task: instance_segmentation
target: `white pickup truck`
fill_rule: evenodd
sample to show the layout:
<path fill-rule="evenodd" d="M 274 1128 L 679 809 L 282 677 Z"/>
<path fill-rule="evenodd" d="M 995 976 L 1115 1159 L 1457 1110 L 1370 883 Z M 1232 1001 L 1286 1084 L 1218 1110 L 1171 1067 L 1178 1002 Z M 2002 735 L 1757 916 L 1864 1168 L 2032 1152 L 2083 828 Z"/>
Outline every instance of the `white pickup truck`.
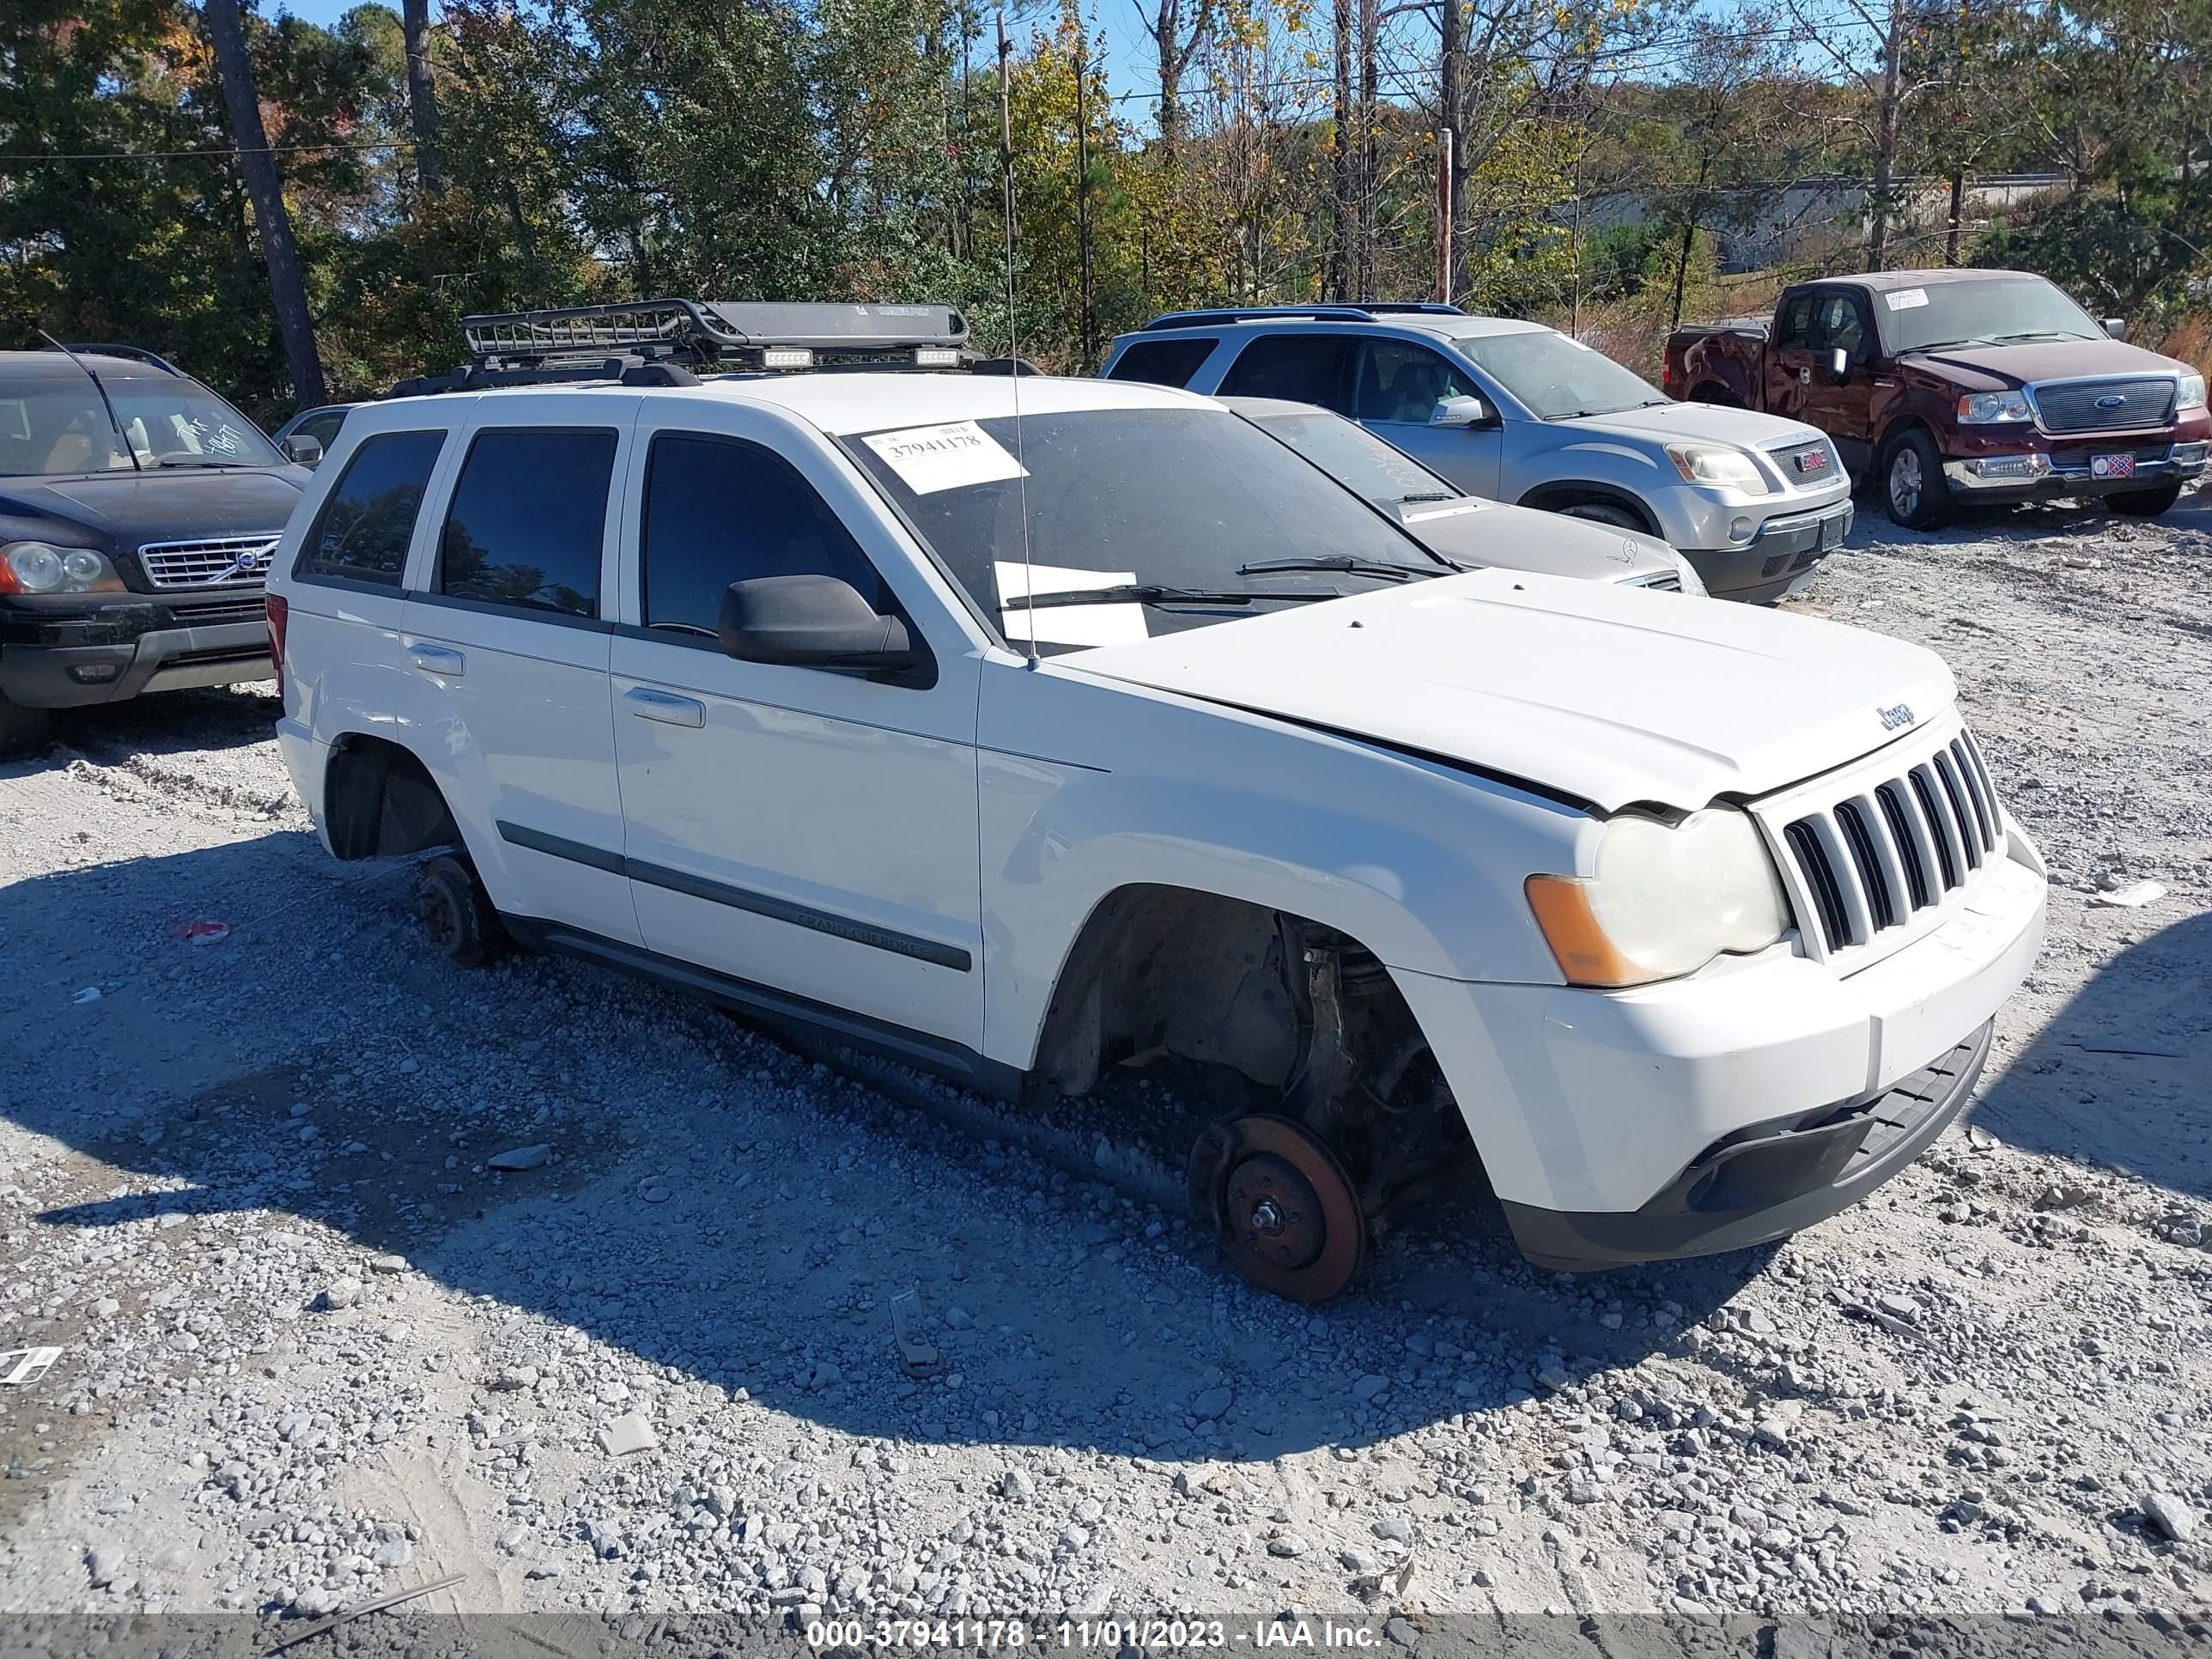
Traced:
<path fill-rule="evenodd" d="M 1276 1292 L 1317 1301 L 1350 1280 L 1386 1211 L 1417 1184 L 1486 1175 L 1528 1256 L 1575 1269 L 1741 1247 L 1805 1226 L 1860 1197 L 1905 1164 L 1968 1104 L 1997 1009 L 2028 972 L 2043 933 L 2045 875 L 1964 726 L 1946 667 L 1923 649 L 1825 622 L 1506 568 L 1441 572 L 1393 520 L 1215 403 L 1158 386 L 946 372 L 777 372 L 763 364 L 960 353 L 957 315 L 850 307 L 803 331 L 786 313 L 684 301 L 679 319 L 590 315 L 587 356 L 515 356 L 514 337 L 557 340 L 568 313 L 498 320 L 460 389 L 354 411 L 283 538 L 270 584 L 290 775 L 337 857 L 425 852 L 422 908 L 433 939 L 463 963 L 510 939 L 634 970 L 776 1023 L 817 1027 L 1024 1103 L 1093 1091 L 1107 1068 L 1176 1055 L 1243 1080 L 1190 1153 L 1192 1200 L 1238 1271 Z M 749 370 L 702 381 L 664 359 L 672 331 L 695 366 Z M 641 342 L 633 367 L 603 367 L 609 337 Z"/>

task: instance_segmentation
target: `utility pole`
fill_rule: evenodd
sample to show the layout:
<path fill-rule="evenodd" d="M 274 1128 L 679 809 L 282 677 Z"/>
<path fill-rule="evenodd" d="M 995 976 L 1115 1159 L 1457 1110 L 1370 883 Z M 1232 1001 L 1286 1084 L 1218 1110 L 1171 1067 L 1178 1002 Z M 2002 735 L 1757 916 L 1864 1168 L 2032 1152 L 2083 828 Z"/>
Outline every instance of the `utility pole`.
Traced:
<path fill-rule="evenodd" d="M 1097 344 L 1093 291 L 1092 246 L 1088 208 L 1090 185 L 1087 107 L 1087 24 L 1079 13 L 1079 31 L 1074 55 L 1077 157 L 1076 208 L 1079 281 L 1079 330 L 1083 368 L 1088 374 L 1097 363 Z"/>
<path fill-rule="evenodd" d="M 1437 161 L 1436 214 L 1437 296 L 1441 302 L 1450 303 L 1453 297 L 1453 133 L 1449 125 L 1440 126 L 1437 136 Z"/>

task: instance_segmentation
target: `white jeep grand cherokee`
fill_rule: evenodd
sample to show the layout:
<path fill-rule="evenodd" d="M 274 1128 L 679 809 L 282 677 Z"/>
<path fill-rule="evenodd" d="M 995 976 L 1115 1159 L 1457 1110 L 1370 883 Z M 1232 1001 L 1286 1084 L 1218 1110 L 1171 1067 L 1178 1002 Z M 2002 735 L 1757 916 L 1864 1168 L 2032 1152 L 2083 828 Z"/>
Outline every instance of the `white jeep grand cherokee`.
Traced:
<path fill-rule="evenodd" d="M 356 410 L 286 532 L 270 582 L 290 773 L 336 857 L 425 851 L 424 920 L 456 959 L 478 961 L 501 935 L 630 969 L 775 1022 L 809 1024 L 1024 1103 L 1093 1091 L 1107 1067 L 1175 1055 L 1209 1070 L 1229 1106 L 1191 1152 L 1192 1200 L 1240 1272 L 1281 1294 L 1317 1301 L 1347 1282 L 1389 1205 L 1420 1183 L 1486 1176 L 1531 1259 L 1575 1269 L 1742 1247 L 1825 1218 L 1895 1173 L 1966 1108 L 1997 1008 L 2030 969 L 2044 928 L 2045 870 L 2000 799 L 1936 656 L 1882 636 L 1792 616 L 1501 568 L 1451 573 L 1382 515 L 1238 417 L 1202 398 L 1142 384 L 951 373 L 756 374 L 703 382 L 649 367 L 623 380 L 404 398 Z"/>

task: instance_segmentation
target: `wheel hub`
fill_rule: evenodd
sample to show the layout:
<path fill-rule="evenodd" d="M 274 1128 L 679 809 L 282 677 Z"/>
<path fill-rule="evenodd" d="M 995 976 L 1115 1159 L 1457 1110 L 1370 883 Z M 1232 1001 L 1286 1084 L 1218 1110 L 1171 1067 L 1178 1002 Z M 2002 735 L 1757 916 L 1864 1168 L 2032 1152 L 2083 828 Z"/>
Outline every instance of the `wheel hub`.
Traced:
<path fill-rule="evenodd" d="M 1328 1300 L 1348 1284 L 1364 1256 L 1366 1222 L 1349 1178 L 1331 1151 L 1302 1125 L 1285 1118 L 1257 1114 L 1208 1127 L 1193 1150 L 1189 1189 L 1200 1220 L 1216 1232 L 1225 1256 L 1243 1277 L 1261 1288 L 1303 1304 Z"/>
<path fill-rule="evenodd" d="M 1917 507 L 1921 490 L 1921 471 L 1918 455 L 1908 448 L 1900 451 L 1893 463 L 1891 480 L 1892 499 L 1901 510 L 1909 514 Z"/>
<path fill-rule="evenodd" d="M 441 882 L 428 881 L 422 885 L 419 896 L 418 912 L 427 935 L 434 945 L 441 950 L 451 948 L 459 937 L 459 915 L 453 896 Z"/>

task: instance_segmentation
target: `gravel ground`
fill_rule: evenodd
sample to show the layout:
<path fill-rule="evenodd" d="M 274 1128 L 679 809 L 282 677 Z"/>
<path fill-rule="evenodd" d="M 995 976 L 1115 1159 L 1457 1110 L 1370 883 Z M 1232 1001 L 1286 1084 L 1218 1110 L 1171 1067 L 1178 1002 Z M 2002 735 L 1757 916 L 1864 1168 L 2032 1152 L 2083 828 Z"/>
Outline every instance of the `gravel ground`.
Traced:
<path fill-rule="evenodd" d="M 274 702 L 250 690 L 159 699 L 69 724 L 64 751 L 0 770 L 0 1018 L 11 1036 L 0 1098 L 0 1348 L 58 1345 L 52 1370 L 0 1393 L 0 1609 L 309 1613 L 458 1573 L 439 1611 L 1027 1613 L 1332 1609 L 1350 1613 L 2006 1613 L 2028 1622 L 2203 1631 L 2212 1558 L 2212 1419 L 2207 1410 L 2212 1215 L 2212 512 L 2147 526 L 2041 509 L 1924 538 L 1868 521 L 1802 606 L 1929 644 L 1948 658 L 2003 791 L 2052 863 L 2051 944 L 2036 977 L 2004 1012 L 1978 1115 L 1869 1202 L 1774 1249 L 1578 1280 L 1530 1271 L 1475 1201 L 1424 1213 L 1325 1315 L 1290 1308 L 1224 1278 L 1180 1218 L 1037 1158 L 1016 1136 L 957 1132 L 696 1004 L 574 963 L 526 957 L 465 974 L 417 946 L 406 862 L 338 866 L 319 851 L 265 734 Z M 2100 905 L 2100 892 L 2148 878 L 2166 890 L 2142 908 Z M 901 1345 L 933 1348 L 935 1368 L 909 1376 Z"/>

